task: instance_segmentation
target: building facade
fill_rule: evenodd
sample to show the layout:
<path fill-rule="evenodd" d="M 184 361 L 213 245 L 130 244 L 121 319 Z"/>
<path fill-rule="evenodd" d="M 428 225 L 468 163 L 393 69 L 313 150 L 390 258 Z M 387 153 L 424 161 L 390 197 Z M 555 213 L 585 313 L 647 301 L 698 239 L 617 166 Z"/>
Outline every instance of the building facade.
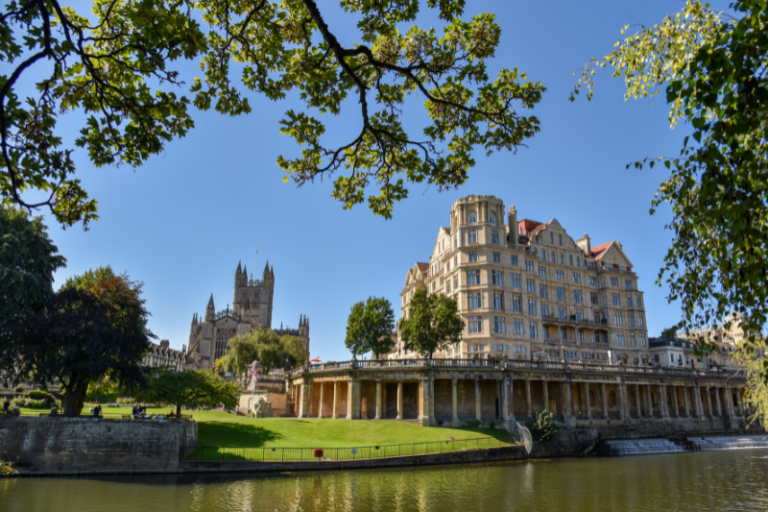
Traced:
<path fill-rule="evenodd" d="M 181 351 L 169 348 L 169 340 L 161 340 L 159 345 L 151 342 L 148 350 L 141 363 L 143 367 L 153 368 L 164 367 L 176 371 L 184 371 L 186 360 L 186 345 L 184 345 Z"/>
<path fill-rule="evenodd" d="M 407 273 L 401 296 L 402 318 L 407 317 L 410 302 L 416 289 L 425 288 L 431 293 L 443 293 L 457 300 L 460 314 L 465 324 L 462 343 L 434 356 L 455 359 L 477 358 L 624 363 L 630 365 L 649 364 L 650 356 L 643 295 L 638 286 L 638 277 L 620 242 L 615 240 L 593 247 L 588 234 L 574 241 L 557 219 L 541 222 L 528 219 L 519 220 L 515 206 L 506 210 L 503 201 L 493 196 L 467 196 L 456 201 L 451 208 L 449 226 L 439 228 L 432 254 L 427 262 L 415 264 Z M 422 357 L 407 351 L 400 338 L 389 359 Z"/>
<path fill-rule="evenodd" d="M 267 261 L 261 280 L 248 278 L 247 269 L 239 263 L 235 273 L 232 306 L 216 313 L 213 295 L 209 299 L 205 315 L 201 320 L 197 313 L 193 315 L 185 367 L 190 370 L 213 369 L 216 360 L 226 354 L 228 341 L 234 336 L 246 334 L 255 328 L 271 329 L 275 281 L 274 270 Z M 285 329 L 281 327 L 279 334 L 291 334 L 301 339 L 309 360 L 309 320 L 301 314 L 298 329 Z"/>

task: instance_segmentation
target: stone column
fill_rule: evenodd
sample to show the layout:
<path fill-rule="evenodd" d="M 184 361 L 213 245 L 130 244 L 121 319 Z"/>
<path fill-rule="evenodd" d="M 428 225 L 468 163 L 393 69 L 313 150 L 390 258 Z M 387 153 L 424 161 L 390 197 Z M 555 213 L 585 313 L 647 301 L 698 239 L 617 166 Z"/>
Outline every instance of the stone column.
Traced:
<path fill-rule="evenodd" d="M 434 409 L 435 407 L 435 378 L 432 374 L 429 378 L 429 386 L 430 396 L 429 407 L 430 425 L 436 425 L 436 421 Z"/>
<path fill-rule="evenodd" d="M 514 412 L 514 379 L 510 376 L 507 382 L 507 395 L 508 399 L 507 410 L 507 415 L 508 419 L 513 420 L 515 419 Z"/>
<path fill-rule="evenodd" d="M 697 415 L 700 419 L 704 419 L 704 410 L 700 387 L 697 385 L 693 386 L 691 391 L 694 399 L 694 404 L 696 411 Z"/>
<path fill-rule="evenodd" d="M 687 386 L 683 386 L 682 389 L 683 395 L 683 399 L 685 415 L 687 418 L 691 417 L 691 413 L 690 408 L 688 396 L 687 392 L 688 388 Z"/>
<path fill-rule="evenodd" d="M 347 419 L 351 420 L 354 419 L 361 419 L 361 407 L 360 384 L 360 380 L 357 378 L 353 378 L 348 381 L 348 401 L 347 406 L 348 410 L 347 415 Z"/>
<path fill-rule="evenodd" d="M 590 419 L 591 417 L 591 406 L 589 396 L 589 383 L 584 381 L 583 385 L 585 404 L 586 402 L 586 418 L 584 419 Z"/>
<path fill-rule="evenodd" d="M 527 417 L 532 417 L 532 408 L 531 389 L 530 380 L 526 378 L 525 382 L 526 404 Z"/>
<path fill-rule="evenodd" d="M 455 377 L 451 379 L 452 383 L 452 422 L 454 426 L 458 426 L 459 422 L 458 417 L 458 381 Z"/>
<path fill-rule="evenodd" d="M 635 400 L 636 412 L 637 418 L 642 418 L 642 413 L 640 395 L 640 389 L 639 385 L 635 384 L 634 389 Z"/>
<path fill-rule="evenodd" d="M 375 414 L 375 418 L 373 419 L 380 420 L 381 418 L 381 379 L 376 379 L 376 398 L 375 403 L 376 407 Z"/>
<path fill-rule="evenodd" d="M 324 394 L 325 382 L 321 381 L 319 384 L 320 388 L 319 402 L 318 409 L 318 418 L 322 418 L 323 417 L 324 409 Z"/>
<path fill-rule="evenodd" d="M 397 380 L 397 415 L 396 420 L 403 420 L 403 384 L 402 380 Z"/>
<path fill-rule="evenodd" d="M 542 394 L 544 405 L 544 410 L 549 410 L 550 405 L 549 403 L 548 382 L 547 380 L 542 380 Z"/>
<path fill-rule="evenodd" d="M 710 386 L 706 386 L 705 391 L 707 399 L 707 404 L 708 416 L 710 417 L 714 417 L 713 407 L 712 402 L 710 388 Z"/>
<path fill-rule="evenodd" d="M 723 409 L 721 405 L 721 402 L 719 392 L 719 388 L 714 386 L 716 408 L 717 412 L 717 416 L 721 418 L 723 417 Z"/>
<path fill-rule="evenodd" d="M 298 412 L 297 417 L 304 417 L 305 407 L 305 402 L 304 398 L 305 392 L 305 384 L 303 383 L 299 385 L 298 394 Z"/>
<path fill-rule="evenodd" d="M 617 395 L 619 409 L 620 419 L 624 421 L 627 417 L 627 406 L 625 398 L 626 394 L 626 384 L 620 382 L 617 386 L 618 390 Z"/>
<path fill-rule="evenodd" d="M 657 392 L 659 399 L 659 405 L 661 417 L 665 419 L 669 418 L 669 414 L 667 401 L 666 390 L 666 386 L 662 384 L 657 384 Z"/>
<path fill-rule="evenodd" d="M 480 381 L 477 377 L 475 380 L 475 394 L 476 416 L 476 420 L 482 423 L 481 399 L 481 390 Z"/>
<path fill-rule="evenodd" d="M 333 399 L 332 418 L 334 419 L 338 418 L 338 382 L 336 379 L 333 383 Z"/>
<path fill-rule="evenodd" d="M 648 417 L 652 418 L 653 416 L 653 406 L 651 389 L 651 385 L 649 384 L 645 386 L 646 390 Z"/>
<path fill-rule="evenodd" d="M 608 409 L 606 385 L 605 383 L 600 383 L 601 402 L 602 410 L 602 415 L 604 419 L 608 419 L 609 416 Z"/>
<path fill-rule="evenodd" d="M 305 403 L 304 416 L 308 418 L 311 417 L 312 392 L 313 383 L 310 379 L 306 383 L 306 391 L 304 394 Z"/>
<path fill-rule="evenodd" d="M 422 426 L 430 426 L 429 410 L 430 392 L 429 386 L 430 380 L 428 376 L 424 376 L 421 380 L 422 399 L 421 408 L 420 418 Z"/>
<path fill-rule="evenodd" d="M 571 382 L 566 380 L 565 385 L 565 413 L 568 417 L 573 415 L 573 406 L 572 397 Z"/>
<path fill-rule="evenodd" d="M 672 385 L 671 388 L 673 398 L 674 414 L 676 418 L 680 418 L 680 412 L 678 394 L 678 390 L 677 386 Z"/>

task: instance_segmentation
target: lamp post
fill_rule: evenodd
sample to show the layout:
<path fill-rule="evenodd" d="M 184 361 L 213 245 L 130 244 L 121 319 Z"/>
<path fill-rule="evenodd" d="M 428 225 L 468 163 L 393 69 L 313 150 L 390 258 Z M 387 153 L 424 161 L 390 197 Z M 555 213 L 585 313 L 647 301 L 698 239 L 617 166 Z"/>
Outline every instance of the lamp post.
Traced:
<path fill-rule="evenodd" d="M 254 406 L 255 385 L 257 380 L 256 369 L 257 360 L 252 361 L 251 370 L 251 383 L 252 389 L 251 406 L 251 410 L 253 410 Z"/>

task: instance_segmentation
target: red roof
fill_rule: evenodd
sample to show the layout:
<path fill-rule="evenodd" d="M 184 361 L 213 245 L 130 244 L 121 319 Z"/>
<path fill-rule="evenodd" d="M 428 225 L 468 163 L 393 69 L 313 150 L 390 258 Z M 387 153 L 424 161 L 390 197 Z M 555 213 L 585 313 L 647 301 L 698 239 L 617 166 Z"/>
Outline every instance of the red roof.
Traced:
<path fill-rule="evenodd" d="M 605 252 L 608 248 L 613 242 L 614 241 L 611 241 L 591 248 L 591 255 L 596 259 L 600 259 Z"/>
<path fill-rule="evenodd" d="M 543 224 L 539 222 L 526 219 L 524 219 L 520 221 L 519 220 L 518 224 L 521 234 L 525 234 L 529 233 L 534 229 Z"/>
<path fill-rule="evenodd" d="M 417 262 L 416 264 L 418 267 L 422 272 L 426 272 L 429 268 L 431 266 L 427 263 L 423 263 Z"/>

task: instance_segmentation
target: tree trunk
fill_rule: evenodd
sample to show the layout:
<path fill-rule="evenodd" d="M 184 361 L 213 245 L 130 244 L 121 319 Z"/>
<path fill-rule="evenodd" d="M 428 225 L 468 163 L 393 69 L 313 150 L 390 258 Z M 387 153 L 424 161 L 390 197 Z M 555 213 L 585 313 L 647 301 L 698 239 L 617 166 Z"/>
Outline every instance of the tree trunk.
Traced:
<path fill-rule="evenodd" d="M 84 400 L 87 393 L 88 382 L 83 379 L 72 378 L 67 386 L 65 386 L 65 394 L 63 399 L 64 415 L 69 416 L 79 416 L 84 406 Z"/>
<path fill-rule="evenodd" d="M 176 411 L 176 415 L 179 416 L 181 415 L 181 405 L 179 404 L 175 407 L 177 407 Z"/>

